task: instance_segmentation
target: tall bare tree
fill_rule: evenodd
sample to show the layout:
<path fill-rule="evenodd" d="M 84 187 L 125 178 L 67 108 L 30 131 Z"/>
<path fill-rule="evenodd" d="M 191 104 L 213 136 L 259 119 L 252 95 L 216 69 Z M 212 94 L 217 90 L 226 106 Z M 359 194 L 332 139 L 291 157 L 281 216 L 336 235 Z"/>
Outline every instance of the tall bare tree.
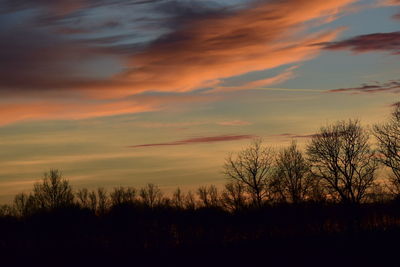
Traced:
<path fill-rule="evenodd" d="M 68 180 L 64 179 L 60 171 L 55 169 L 51 169 L 48 173 L 45 173 L 42 182 L 35 183 L 34 186 L 33 195 L 38 204 L 40 208 L 51 209 L 63 207 L 73 204 L 74 196 L 71 185 L 69 184 Z"/>
<path fill-rule="evenodd" d="M 299 150 L 295 141 L 293 141 L 290 146 L 281 150 L 277 155 L 274 176 L 269 187 L 278 195 L 279 199 L 293 203 L 297 203 L 306 200 L 313 184 L 313 182 L 310 173 L 310 167 L 302 152 Z"/>
<path fill-rule="evenodd" d="M 387 166 L 391 170 L 391 174 L 389 178 L 392 186 L 389 187 L 390 190 L 397 195 L 400 195 L 400 105 L 397 105 L 394 109 L 388 122 L 381 124 L 374 125 L 373 129 L 374 135 L 378 142 L 378 151 L 381 156 L 379 158 L 380 162 Z"/>
<path fill-rule="evenodd" d="M 322 127 L 318 133 L 313 136 L 307 148 L 307 152 L 311 165 L 311 169 L 313 174 L 320 179 L 330 196 L 336 198 L 345 203 L 360 203 L 366 195 L 367 191 L 374 183 L 377 166 L 377 161 L 374 153 L 370 147 L 368 134 L 361 126 L 359 120 L 351 120 L 347 121 L 340 121 L 326 127 Z"/>
<path fill-rule="evenodd" d="M 273 157 L 270 149 L 264 146 L 261 139 L 255 139 L 249 147 L 241 151 L 235 155 L 230 155 L 226 160 L 224 167 L 224 172 L 226 176 L 233 181 L 236 181 L 244 185 L 251 197 L 253 204 L 259 207 L 261 206 L 267 195 L 267 186 L 273 163 Z"/>

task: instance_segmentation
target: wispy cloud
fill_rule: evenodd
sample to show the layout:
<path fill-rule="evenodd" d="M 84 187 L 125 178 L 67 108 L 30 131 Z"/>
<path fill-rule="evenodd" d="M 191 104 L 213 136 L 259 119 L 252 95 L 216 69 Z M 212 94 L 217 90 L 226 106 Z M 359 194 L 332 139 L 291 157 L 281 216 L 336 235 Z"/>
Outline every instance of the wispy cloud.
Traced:
<path fill-rule="evenodd" d="M 377 33 L 357 36 L 352 38 L 337 42 L 322 43 L 323 49 L 332 50 L 349 50 L 358 53 L 368 52 L 381 51 L 388 52 L 395 55 L 400 55 L 400 32 L 391 32 L 387 33 Z"/>
<path fill-rule="evenodd" d="M 318 135 L 316 134 L 297 134 L 287 133 L 283 133 L 281 134 L 276 134 L 271 136 L 276 137 L 278 137 L 290 139 L 305 138 L 312 138 Z"/>
<path fill-rule="evenodd" d="M 363 85 L 357 87 L 343 88 L 329 90 L 328 92 L 335 93 L 341 92 L 360 93 L 370 93 L 389 92 L 396 93 L 400 92 L 400 80 L 393 80 L 384 83 L 376 82 L 368 84 L 361 84 Z"/>
<path fill-rule="evenodd" d="M 129 146 L 131 148 L 149 147 L 164 146 L 169 146 L 186 145 L 204 143 L 224 142 L 231 141 L 243 140 L 247 139 L 251 139 L 257 137 L 254 135 L 219 135 L 221 136 L 201 137 L 193 138 L 180 140 L 171 142 L 159 143 L 154 143 L 137 145 Z"/>
<path fill-rule="evenodd" d="M 286 81 L 295 77 L 296 76 L 294 72 L 294 70 L 298 68 L 298 66 L 291 66 L 293 67 L 288 68 L 281 73 L 275 76 L 260 80 L 253 81 L 248 83 L 237 86 L 216 86 L 214 89 L 206 91 L 205 93 L 209 94 L 210 93 L 217 93 L 228 92 L 245 90 L 254 89 L 258 89 L 267 86 L 274 85 L 285 82 Z"/>
<path fill-rule="evenodd" d="M 3 103 L 0 100 L 0 126 L 9 124 L 14 122 L 40 119 L 53 120 L 59 119 L 70 120 L 82 119 L 120 115 L 156 111 L 162 110 L 179 105 L 202 103 L 218 100 L 218 97 L 212 96 L 176 94 L 178 95 L 141 95 L 133 96 L 128 99 L 116 100 L 92 100 L 88 99 L 84 100 L 67 98 L 63 100 L 52 101 L 51 99 L 47 100 L 38 100 L 38 99 Z"/>

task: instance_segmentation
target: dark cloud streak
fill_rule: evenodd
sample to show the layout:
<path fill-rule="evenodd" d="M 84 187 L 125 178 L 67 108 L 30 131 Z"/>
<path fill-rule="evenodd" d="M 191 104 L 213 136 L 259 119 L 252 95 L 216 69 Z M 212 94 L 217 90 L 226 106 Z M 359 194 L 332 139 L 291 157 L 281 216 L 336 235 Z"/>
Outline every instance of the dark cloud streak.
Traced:
<path fill-rule="evenodd" d="M 131 148 L 149 147 L 166 146 L 188 145 L 192 144 L 205 143 L 224 142 L 229 141 L 233 141 L 249 139 L 255 138 L 257 136 L 251 135 L 219 135 L 221 136 L 201 137 L 188 139 L 180 140 L 172 142 L 160 143 L 155 143 L 138 145 L 128 146 Z"/>
<path fill-rule="evenodd" d="M 400 55 L 400 31 L 395 32 L 383 33 L 376 33 L 358 36 L 348 39 L 342 41 L 325 43 L 318 45 L 322 45 L 324 49 L 329 50 L 348 50 L 359 53 L 381 51 L 388 52 L 395 55 Z"/>
<path fill-rule="evenodd" d="M 312 138 L 318 136 L 318 134 L 302 134 L 304 135 L 298 134 L 287 133 L 283 133 L 281 134 L 271 135 L 274 137 L 279 137 L 292 139 L 303 138 Z"/>
<path fill-rule="evenodd" d="M 389 92 L 396 93 L 400 92 L 400 80 L 394 80 L 383 83 L 377 82 L 369 84 L 362 84 L 362 85 L 358 87 L 346 88 L 333 89 L 328 91 L 328 92 L 333 93 L 343 92 L 358 93 L 370 93 Z"/>

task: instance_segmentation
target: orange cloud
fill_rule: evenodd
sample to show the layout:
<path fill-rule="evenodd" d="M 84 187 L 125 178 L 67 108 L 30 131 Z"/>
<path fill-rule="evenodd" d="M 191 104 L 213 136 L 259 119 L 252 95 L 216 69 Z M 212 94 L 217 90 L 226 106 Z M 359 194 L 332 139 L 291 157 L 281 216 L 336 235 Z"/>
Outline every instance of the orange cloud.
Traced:
<path fill-rule="evenodd" d="M 64 101 L 60 100 L 36 101 L 29 101 L 3 104 L 5 103 L 0 103 L 0 126 L 19 121 L 24 121 L 42 119 L 84 119 L 88 118 L 120 115 L 124 114 L 139 113 L 161 110 L 171 106 L 175 106 L 179 103 L 193 103 L 213 101 L 219 98 L 217 97 L 185 95 L 170 95 L 164 96 L 142 95 L 123 100 L 110 101 L 108 100 L 77 100 L 71 99 Z"/>
<path fill-rule="evenodd" d="M 264 1 L 245 9 L 226 15 L 213 15 L 186 21 L 185 26 L 161 38 L 150 45 L 142 52 L 132 57 L 128 70 L 117 77 L 131 83 L 131 88 L 126 95 L 147 91 L 184 92 L 206 87 L 210 84 L 217 84 L 221 79 L 251 72 L 275 68 L 283 65 L 307 60 L 316 55 L 320 48 L 310 45 L 314 43 L 328 42 L 336 37 L 340 30 L 329 31 L 313 34 L 305 34 L 302 30 L 306 27 L 306 23 L 318 19 L 323 19 L 341 12 L 341 9 L 355 1 L 351 0 L 298 0 L 294 1 Z"/>
<path fill-rule="evenodd" d="M 341 29 L 310 33 L 308 28 L 315 26 L 317 21 L 321 24 L 341 13 L 345 8 L 357 0 L 275 0 L 273 1 L 256 1 L 243 9 L 226 12 L 211 12 L 207 14 L 185 18 L 184 22 L 156 40 L 139 48 L 118 48 L 102 43 L 68 40 L 48 34 L 41 38 L 33 38 L 41 35 L 33 35 L 28 40 L 34 40 L 33 45 L 25 45 L 27 35 L 10 33 L 9 40 L 0 50 L 7 56 L 3 64 L 8 65 L 8 71 L 1 73 L 0 94 L 4 99 L 10 99 L 7 104 L 0 103 L 2 114 L 0 124 L 29 119 L 74 119 L 159 110 L 172 101 L 193 101 L 194 96 L 171 97 L 175 100 L 169 99 L 165 96 L 150 96 L 143 102 L 143 93 L 148 93 L 153 91 L 175 93 L 189 92 L 201 88 L 213 88 L 219 85 L 223 79 L 252 72 L 270 69 L 307 60 L 317 55 L 321 48 L 311 44 L 320 43 L 329 43 L 335 39 Z M 76 62 L 82 63 L 105 56 L 125 57 L 126 67 L 122 72 L 111 77 L 91 78 L 81 76 L 84 65 L 77 67 Z M 244 89 L 281 82 L 294 76 L 291 68 L 274 77 L 253 82 L 242 86 Z M 65 4 L 50 6 L 60 14 L 71 13 L 85 5 L 86 1 L 82 0 L 76 5 Z M 209 95 L 204 97 L 201 101 L 214 97 Z M 31 32 L 27 29 L 19 32 Z"/>
<path fill-rule="evenodd" d="M 216 87 L 213 89 L 206 92 L 207 93 L 217 93 L 233 91 L 247 90 L 252 89 L 256 89 L 262 87 L 278 84 L 288 80 L 294 77 L 295 77 L 294 71 L 293 70 L 297 68 L 298 68 L 298 66 L 294 66 L 287 69 L 281 73 L 275 76 L 268 78 L 260 80 L 253 81 L 239 86 L 220 86 Z"/>
<path fill-rule="evenodd" d="M 134 103 L 124 102 L 119 102 L 103 104 L 89 104 L 67 103 L 54 103 L 54 104 L 46 102 L 31 102 L 28 103 L 4 104 L 0 106 L 0 112 L 2 115 L 0 118 L 0 125 L 4 125 L 18 121 L 22 121 L 38 119 L 83 119 L 93 117 L 109 116 L 122 114 L 143 112 L 156 110 L 156 107 L 149 105 L 138 105 Z"/>

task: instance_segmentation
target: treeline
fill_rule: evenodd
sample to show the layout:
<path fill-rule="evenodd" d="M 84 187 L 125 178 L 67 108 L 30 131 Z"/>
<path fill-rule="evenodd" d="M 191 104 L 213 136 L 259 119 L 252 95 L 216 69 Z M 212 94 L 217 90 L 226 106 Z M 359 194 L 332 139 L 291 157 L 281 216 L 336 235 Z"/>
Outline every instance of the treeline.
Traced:
<path fill-rule="evenodd" d="M 223 170 L 229 182 L 222 189 L 215 186 L 201 186 L 197 190 L 185 192 L 178 188 L 169 195 L 164 194 L 157 185 L 149 184 L 139 189 L 131 187 L 117 187 L 108 191 L 103 188 L 74 190 L 59 170 L 53 169 L 46 173 L 41 181 L 34 184 L 32 192 L 16 194 L 12 204 L 0 206 L 0 251 L 18 252 L 15 259 L 22 255 L 34 257 L 44 251 L 51 252 L 50 258 L 63 257 L 64 262 L 57 262 L 57 266 L 101 265 L 106 262 L 114 267 L 116 258 L 122 253 L 121 263 L 133 255 L 140 266 L 162 265 L 167 266 L 237 266 L 279 264 L 283 266 L 354 266 L 381 265 L 385 259 L 393 259 L 386 253 L 397 253 L 391 244 L 400 239 L 400 107 L 396 107 L 389 122 L 373 126 L 371 131 L 363 127 L 358 120 L 340 121 L 322 128 L 312 136 L 302 152 L 294 142 L 278 151 L 264 145 L 260 139 L 253 141 L 247 148 L 226 158 Z M 95 254 L 88 263 L 71 262 L 62 254 L 68 249 L 80 255 L 81 250 L 87 255 Z M 378 168 L 386 169 L 385 177 L 377 177 Z M 373 146 L 372 135 L 376 141 Z"/>
<path fill-rule="evenodd" d="M 75 192 L 58 170 L 50 170 L 41 181 L 35 185 L 32 194 L 17 194 L 13 205 L 4 206 L 0 220 L 0 255 L 5 266 L 235 266 L 384 266 L 383 261 L 392 261 L 397 253 L 397 246 L 392 246 L 400 237 L 400 205 L 394 200 L 354 204 L 332 201 L 328 199 L 308 199 L 296 203 L 279 201 L 271 202 L 265 198 L 259 207 L 249 192 L 242 193 L 238 183 L 229 183 L 224 191 L 220 192 L 215 186 L 201 187 L 194 193 L 183 194 L 179 189 L 170 197 L 165 197 L 156 185 L 150 184 L 139 190 L 128 187 L 118 187 L 109 192 L 102 189 L 93 190 L 81 189 Z M 233 198 L 231 192 L 240 198 Z"/>
<path fill-rule="evenodd" d="M 312 136 L 304 152 L 298 148 L 295 141 L 287 147 L 277 151 L 263 145 L 261 138 L 253 141 L 246 149 L 227 157 L 224 166 L 224 172 L 229 181 L 222 190 L 214 186 L 201 186 L 196 191 L 183 192 L 178 188 L 167 198 L 155 184 L 149 184 L 138 190 L 131 187 L 118 187 L 109 192 L 102 188 L 95 190 L 81 189 L 75 192 L 67 180 L 63 178 L 59 170 L 51 170 L 44 175 L 43 181 L 35 184 L 31 194 L 21 193 L 15 196 L 13 205 L 3 205 L 0 210 L 0 214 L 7 215 L 25 216 L 40 210 L 47 210 L 74 205 L 102 214 L 112 207 L 125 204 L 141 205 L 152 208 L 156 206 L 169 206 L 182 209 L 194 209 L 202 207 L 213 207 L 235 212 L 247 208 L 260 208 L 264 206 L 286 203 L 298 204 L 307 202 L 316 203 L 340 203 L 352 205 L 363 203 L 371 203 L 395 200 L 400 196 L 400 107 L 396 107 L 393 112 L 389 121 L 383 124 L 374 125 L 372 131 L 365 130 L 358 120 L 340 121 L 322 128 Z M 386 174 L 378 180 L 377 169 L 384 166 Z M 372 146 L 370 138 L 371 132 L 377 142 L 376 148 Z"/>

